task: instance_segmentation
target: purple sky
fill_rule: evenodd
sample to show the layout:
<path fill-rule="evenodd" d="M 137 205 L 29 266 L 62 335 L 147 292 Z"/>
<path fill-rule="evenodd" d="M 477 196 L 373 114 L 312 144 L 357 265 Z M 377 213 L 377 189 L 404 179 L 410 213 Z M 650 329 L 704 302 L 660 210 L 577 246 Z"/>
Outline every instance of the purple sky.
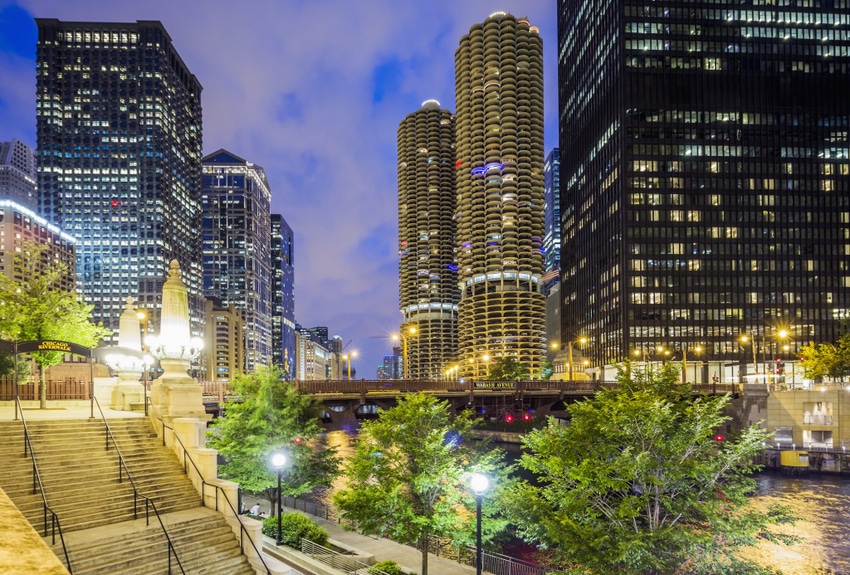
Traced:
<path fill-rule="evenodd" d="M 428 99 L 438 99 L 444 108 L 454 111 L 454 52 L 462 35 L 497 10 L 528 18 L 541 32 L 544 43 L 546 118 L 545 148 L 547 152 L 557 145 L 556 34 L 556 1 L 550 0 L 250 0 L 238 3 L 231 0 L 17 0 L 0 0 L 0 142 L 15 138 L 35 147 L 35 45 L 37 34 L 32 17 L 50 17 L 68 21 L 162 21 L 180 55 L 205 88 L 202 93 L 204 154 L 223 148 L 264 167 L 273 193 L 272 210 L 284 216 L 296 234 L 296 319 L 306 327 L 325 325 L 360 355 L 352 364 L 358 377 L 375 378 L 375 368 L 391 350 L 390 335 L 398 331 L 397 234 L 396 134 L 399 122 Z"/>

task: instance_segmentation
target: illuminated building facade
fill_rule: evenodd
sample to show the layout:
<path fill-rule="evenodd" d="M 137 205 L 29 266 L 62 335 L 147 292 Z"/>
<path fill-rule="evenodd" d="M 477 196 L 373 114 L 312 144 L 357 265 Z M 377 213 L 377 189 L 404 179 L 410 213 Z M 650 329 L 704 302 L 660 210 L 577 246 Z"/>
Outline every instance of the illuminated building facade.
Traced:
<path fill-rule="evenodd" d="M 244 372 L 244 331 L 243 312 L 232 304 L 226 306 L 216 298 L 206 298 L 205 303 L 205 309 L 206 327 L 203 354 L 205 361 L 206 378 L 211 381 L 220 380 L 230 380 L 238 374 Z"/>
<path fill-rule="evenodd" d="M 544 197 L 545 231 L 543 244 L 545 257 L 544 262 L 544 270 L 547 275 L 551 272 L 555 272 L 554 281 L 558 281 L 559 277 L 561 240 L 560 229 L 560 190 L 559 171 L 560 153 L 559 148 L 554 148 L 547 156 L 544 165 Z"/>
<path fill-rule="evenodd" d="M 66 265 L 67 272 L 56 287 L 65 291 L 75 291 L 75 254 L 76 240 L 34 213 L 31 209 L 12 200 L 4 198 L 0 192 L 0 273 L 18 281 L 25 281 L 26 278 L 16 276 L 14 264 L 14 256 L 21 252 L 28 242 L 50 246 L 47 255 L 49 260 L 42 263 Z"/>
<path fill-rule="evenodd" d="M 37 157 L 39 208 L 41 215 L 77 239 L 77 288 L 93 306 L 93 318 L 116 332 L 127 294 L 137 296 L 140 307 L 150 309 L 151 323 L 158 325 L 161 293 L 171 259 L 179 261 L 188 291 L 192 334 L 201 335 L 203 328 L 200 234 L 201 157 L 202 153 L 200 84 L 183 63 L 161 23 L 153 21 L 130 23 L 65 22 L 39 18 L 37 52 Z"/>
<path fill-rule="evenodd" d="M 537 29 L 524 20 L 499 12 L 472 28 L 461 40 L 455 55 L 456 79 L 456 169 L 457 203 L 456 207 L 458 280 L 461 291 L 458 322 L 459 358 L 463 376 L 471 376 L 486 353 L 492 361 L 502 357 L 514 357 L 534 374 L 542 367 L 545 348 L 545 300 L 542 293 L 544 216 L 543 87 L 542 44 Z"/>
<path fill-rule="evenodd" d="M 419 110 L 410 114 L 400 123 L 398 131 L 398 206 L 399 228 L 399 302 L 403 320 L 400 330 L 406 340 L 403 345 L 407 363 L 406 376 L 413 379 L 441 379 L 449 363 L 455 361 L 457 350 L 457 331 L 459 294 L 454 252 L 455 171 L 454 120 L 450 111 L 441 109 L 438 102 L 428 99 Z"/>
<path fill-rule="evenodd" d="M 36 168 L 36 159 L 34 151 L 28 146 L 18 140 L 14 139 L 8 142 L 0 142 L 0 199 L 7 199 L 33 210 L 37 209 L 36 182 L 37 175 Z"/>
<path fill-rule="evenodd" d="M 263 169 L 225 150 L 219 150 L 203 158 L 203 178 L 202 207 L 204 296 L 219 298 L 224 305 L 234 305 L 243 312 L 245 344 L 245 371 L 252 374 L 258 366 L 271 365 L 273 359 L 272 342 L 272 289 L 271 216 L 270 212 L 271 192 Z"/>
<path fill-rule="evenodd" d="M 748 356 L 794 355 L 807 342 L 833 342 L 850 306 L 850 108 L 847 103 L 850 74 L 850 3 L 843 0 L 732 4 L 720 1 L 558 0 L 560 108 L 563 338 L 587 337 L 590 341 L 585 352 L 597 365 L 626 359 L 653 359 L 659 347 L 681 361 L 683 351 L 702 348 L 702 355 L 688 353 L 688 359 L 741 361 Z M 782 328 L 791 331 L 786 343 L 776 340 Z M 741 336 L 746 334 L 758 342 L 741 346 Z"/>
<path fill-rule="evenodd" d="M 272 290 L 272 362 L 283 370 L 285 379 L 295 379 L 296 351 L 295 330 L 294 267 L 294 236 L 292 230 L 284 218 L 278 214 L 271 214 Z"/>

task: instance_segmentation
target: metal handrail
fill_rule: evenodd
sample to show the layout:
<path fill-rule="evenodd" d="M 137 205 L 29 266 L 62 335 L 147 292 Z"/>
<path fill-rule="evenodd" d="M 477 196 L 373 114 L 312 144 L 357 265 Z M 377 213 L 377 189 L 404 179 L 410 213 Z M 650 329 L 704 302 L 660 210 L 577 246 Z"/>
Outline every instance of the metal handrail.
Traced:
<path fill-rule="evenodd" d="M 183 465 L 184 473 L 188 475 L 188 467 L 187 462 L 192 464 L 198 477 L 201 482 L 201 492 L 202 506 L 206 506 L 205 499 L 205 490 L 207 485 L 215 489 L 215 509 L 218 513 L 218 495 L 220 491 L 240 526 L 240 550 L 244 555 L 244 541 L 247 530 L 234 506 L 230 500 L 226 492 L 220 486 L 207 482 L 197 465 L 191 457 L 182 441 L 172 427 L 167 426 L 164 421 L 155 408 L 150 398 L 147 399 L 150 403 L 149 410 L 150 414 L 162 424 L 162 437 L 163 445 L 166 445 L 165 434 L 166 429 L 172 431 L 172 436 L 179 444 L 182 450 L 183 456 Z M 253 539 L 249 536 L 248 540 L 266 570 L 267 575 L 272 575 L 270 570 L 264 559 L 262 554 L 258 549 Z"/>
<path fill-rule="evenodd" d="M 20 408 L 20 415 L 24 430 L 24 458 L 29 454 L 32 461 L 33 477 L 33 494 L 40 492 L 43 502 L 43 528 L 45 538 L 48 534 L 47 523 L 47 517 L 48 511 L 51 515 L 51 524 L 52 544 L 56 544 L 56 532 L 58 531 L 61 544 L 69 573 L 73 574 L 73 571 L 58 516 L 48 504 L 44 488 L 41 480 L 33 447 L 30 439 L 27 425 L 23 414 L 23 410 L 19 398 L 15 398 L 16 406 L 16 410 Z"/>
<path fill-rule="evenodd" d="M 389 575 L 384 571 L 362 562 L 350 556 L 338 552 L 311 541 L 305 538 L 301 538 L 301 552 L 311 558 L 338 571 L 354 575 L 364 573 L 371 575 Z"/>
<path fill-rule="evenodd" d="M 153 509 L 155 515 L 160 525 L 167 542 L 168 550 L 168 575 L 171 575 L 171 555 L 173 554 L 181 573 L 185 575 L 185 571 L 180 560 L 173 543 L 170 538 L 160 515 L 153 500 L 139 492 L 133 480 L 122 454 L 96 397 L 92 398 L 97 407 L 105 426 L 106 434 L 106 449 L 108 452 L 110 438 L 119 458 L 119 482 L 123 482 L 122 469 L 125 473 L 132 486 L 134 495 L 134 519 L 138 519 L 137 508 L 137 499 L 140 497 L 145 500 L 145 513 L 146 525 L 149 525 L 149 507 Z"/>

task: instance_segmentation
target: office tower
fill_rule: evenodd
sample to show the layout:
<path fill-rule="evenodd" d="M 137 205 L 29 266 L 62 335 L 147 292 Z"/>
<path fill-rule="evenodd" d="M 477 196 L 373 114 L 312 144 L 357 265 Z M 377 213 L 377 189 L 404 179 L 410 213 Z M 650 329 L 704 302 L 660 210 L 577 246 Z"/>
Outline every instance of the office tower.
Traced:
<path fill-rule="evenodd" d="M 76 240 L 34 213 L 31 209 L 12 200 L 3 198 L 0 194 L 0 274 L 22 281 L 26 279 L 15 276 L 14 257 L 25 250 L 25 245 L 29 242 L 40 245 L 49 245 L 46 264 L 64 264 L 68 271 L 56 287 L 66 291 L 75 291 Z"/>
<path fill-rule="evenodd" d="M 140 307 L 150 308 L 151 326 L 159 325 L 160 294 L 172 259 L 179 261 L 188 290 L 192 335 L 203 333 L 200 233 L 201 152 L 201 85 L 184 64 L 161 23 L 153 21 L 130 23 L 61 22 L 55 19 L 36 19 L 38 30 L 37 57 L 37 160 L 40 214 L 77 239 L 77 287 L 93 306 L 93 319 L 116 331 L 127 295 L 137 296 Z"/>
<path fill-rule="evenodd" d="M 221 149 L 203 158 L 203 179 L 202 202 L 203 224 L 203 264 L 204 296 L 219 298 L 224 306 L 232 305 L 243 311 L 245 346 L 245 372 L 252 373 L 257 367 L 272 364 L 272 290 L 271 219 L 270 211 L 271 193 L 263 168 L 225 150 Z"/>
<path fill-rule="evenodd" d="M 321 343 L 319 338 L 309 330 L 299 328 L 296 332 L 297 359 L 296 364 L 296 378 L 301 381 L 312 380 L 327 380 L 332 369 L 334 355 L 326 346 Z"/>
<path fill-rule="evenodd" d="M 455 54 L 456 78 L 456 122 L 457 248 L 458 276 L 461 292 L 458 323 L 460 361 L 466 376 L 475 375 L 475 367 L 487 355 L 491 361 L 500 357 L 514 357 L 534 374 L 542 367 L 545 345 L 545 300 L 541 290 L 541 277 L 543 273 L 544 191 L 542 42 L 536 29 L 525 20 L 497 11 L 462 38 Z"/>
<path fill-rule="evenodd" d="M 792 357 L 801 344 L 835 341 L 839 320 L 847 317 L 850 304 L 850 213 L 847 92 L 850 85 L 850 17 L 843 3 L 792 1 L 742 6 L 717 1 L 663 2 L 560 0 L 558 4 L 560 104 L 563 333 L 566 341 L 586 335 L 590 341 L 587 353 L 597 365 L 623 360 L 684 359 L 702 361 L 766 363 L 774 357 Z M 690 373 L 689 381 L 704 380 L 706 374 Z"/>
<path fill-rule="evenodd" d="M 557 282 L 559 278 L 561 240 L 560 227 L 560 193 L 559 170 L 559 148 L 554 148 L 546 158 L 544 165 L 544 213 L 545 229 L 543 245 L 545 255 L 544 260 L 544 287 L 548 293 L 548 286 L 552 281 Z M 551 272 L 555 272 L 551 280 L 547 280 Z"/>
<path fill-rule="evenodd" d="M 204 355 L 205 379 L 212 381 L 221 380 L 231 380 L 239 373 L 244 372 L 244 330 L 243 311 L 232 304 L 225 306 L 218 298 L 206 298 L 205 303 L 205 313 L 206 323 L 204 347 Z"/>
<path fill-rule="evenodd" d="M 0 142 L 0 199 L 10 200 L 23 207 L 33 210 L 37 210 L 36 181 L 37 176 L 35 153 L 30 147 L 16 139 L 6 142 Z"/>
<path fill-rule="evenodd" d="M 438 101 L 428 99 L 418 111 L 409 114 L 400 124 L 398 131 L 398 207 L 399 229 L 399 302 L 403 320 L 400 330 L 403 339 L 405 377 L 416 379 L 440 379 L 449 363 L 455 361 L 457 350 L 457 319 L 459 295 L 454 252 L 455 171 L 454 120 L 450 111 L 441 109 Z"/>
<path fill-rule="evenodd" d="M 290 380 L 295 378 L 296 349 L 295 334 L 294 266 L 294 236 L 292 230 L 284 218 L 278 214 L 271 214 L 272 290 L 272 362 L 281 368 L 285 379 Z"/>

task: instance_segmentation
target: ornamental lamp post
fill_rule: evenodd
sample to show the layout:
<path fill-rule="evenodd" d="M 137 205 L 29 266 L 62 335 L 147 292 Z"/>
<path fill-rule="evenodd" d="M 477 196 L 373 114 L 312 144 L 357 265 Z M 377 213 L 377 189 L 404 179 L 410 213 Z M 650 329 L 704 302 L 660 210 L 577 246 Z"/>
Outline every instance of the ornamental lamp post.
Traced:
<path fill-rule="evenodd" d="M 276 541 L 276 545 L 280 546 L 282 542 L 281 536 L 282 530 L 282 471 L 286 461 L 286 455 L 281 452 L 277 452 L 272 455 L 271 462 L 277 472 L 278 507 L 277 536 Z"/>
<path fill-rule="evenodd" d="M 573 381 L 573 371 L 574 373 L 573 364 L 573 346 L 577 343 L 584 345 L 587 341 L 587 337 L 581 337 L 577 340 L 569 341 L 568 359 L 569 363 L 569 380 L 571 384 Z"/>
<path fill-rule="evenodd" d="M 479 473 L 473 473 L 470 479 L 470 486 L 476 498 L 476 575 L 482 575 L 483 554 L 482 549 L 482 503 L 484 494 L 488 489 L 490 484 L 489 479 L 486 475 Z"/>

